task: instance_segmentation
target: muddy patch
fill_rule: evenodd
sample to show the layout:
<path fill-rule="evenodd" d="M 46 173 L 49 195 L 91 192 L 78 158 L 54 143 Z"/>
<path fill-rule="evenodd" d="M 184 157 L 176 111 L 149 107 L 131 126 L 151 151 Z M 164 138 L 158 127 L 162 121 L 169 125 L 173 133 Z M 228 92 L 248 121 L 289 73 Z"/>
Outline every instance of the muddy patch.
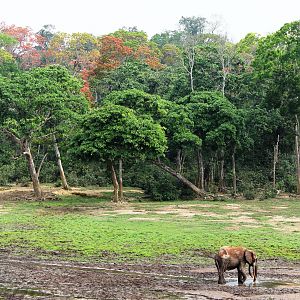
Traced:
<path fill-rule="evenodd" d="M 276 288 L 300 288 L 300 283 L 297 283 L 290 281 L 274 280 L 271 278 L 260 278 L 262 279 L 258 279 L 255 283 L 252 279 L 247 279 L 243 284 L 239 284 L 237 280 L 235 279 L 230 279 L 226 282 L 225 286 L 233 287 L 238 286 L 243 287 L 251 287 L 256 288 L 261 287 L 273 289 Z"/>
<path fill-rule="evenodd" d="M 212 267 L 201 267 L 194 265 L 171 265 L 160 263 L 143 264 L 139 263 L 78 263 L 58 261 L 39 261 L 28 258 L 22 258 L 3 255 L 0 259 L 0 298 L 7 299 L 129 299 L 133 300 L 144 299 L 289 299 L 300 299 L 300 282 L 297 270 L 300 264 L 292 264 L 287 267 L 284 263 L 276 262 L 277 267 L 261 268 L 257 283 L 255 284 L 249 278 L 243 286 L 238 285 L 235 272 L 226 273 L 227 284 L 218 286 L 216 269 Z M 269 276 L 276 270 L 280 271 L 281 266 L 285 271 L 280 280 Z M 263 266 L 273 266 L 274 262 L 264 261 Z"/>

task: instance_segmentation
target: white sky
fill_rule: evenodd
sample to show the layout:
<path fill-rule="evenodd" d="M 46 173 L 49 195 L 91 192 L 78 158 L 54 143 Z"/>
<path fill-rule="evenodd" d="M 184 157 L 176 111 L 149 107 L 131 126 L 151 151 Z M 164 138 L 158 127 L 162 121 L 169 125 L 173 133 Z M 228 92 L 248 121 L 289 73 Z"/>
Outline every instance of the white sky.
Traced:
<path fill-rule="evenodd" d="M 46 1 L 40 0 L 2 0 L 0 8 L 0 20 L 8 24 L 14 24 L 18 26 L 28 26 L 37 32 L 45 24 L 54 24 L 57 31 L 70 32 L 87 32 L 96 35 L 102 35 L 110 33 L 123 27 L 131 27 L 135 26 L 140 30 L 146 31 L 149 37 L 156 33 L 160 33 L 166 30 L 173 30 L 178 29 L 178 22 L 181 16 L 188 17 L 194 16 L 199 17 L 204 17 L 210 20 L 215 16 L 222 19 L 226 26 L 225 30 L 233 41 L 237 41 L 250 32 L 255 32 L 264 35 L 276 31 L 285 23 L 300 20 L 300 0 L 174 0 L 50 0 Z"/>

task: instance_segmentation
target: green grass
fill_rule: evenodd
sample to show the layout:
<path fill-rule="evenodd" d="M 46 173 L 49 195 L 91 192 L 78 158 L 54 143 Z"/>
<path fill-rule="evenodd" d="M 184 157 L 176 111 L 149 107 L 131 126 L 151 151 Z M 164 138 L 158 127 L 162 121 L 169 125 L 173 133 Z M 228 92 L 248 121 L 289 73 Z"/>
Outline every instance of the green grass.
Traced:
<path fill-rule="evenodd" d="M 123 259 L 155 259 L 164 256 L 179 257 L 191 261 L 199 249 L 214 252 L 223 245 L 241 245 L 254 249 L 261 258 L 282 258 L 290 260 L 300 260 L 300 240 L 299 223 L 290 222 L 288 218 L 300 217 L 300 200 L 233 201 L 209 201 L 141 202 L 135 201 L 119 206 L 114 205 L 109 201 L 110 195 L 105 195 L 101 198 L 63 197 L 58 201 L 34 202 L 8 202 L 4 204 L 5 213 L 0 214 L 0 247 L 13 249 L 21 254 L 30 251 L 36 255 L 57 252 L 68 258 L 75 257 L 81 259 L 92 257 L 106 260 Z M 182 216 L 178 211 L 185 211 L 187 208 L 196 214 L 189 217 Z M 276 216 L 284 218 L 280 224 L 269 221 Z M 252 223 L 248 219 L 236 221 L 238 216 L 248 216 L 252 218 Z M 127 214 L 119 214 L 121 209 L 128 210 Z M 288 226 L 289 230 L 282 230 L 282 226 Z"/>

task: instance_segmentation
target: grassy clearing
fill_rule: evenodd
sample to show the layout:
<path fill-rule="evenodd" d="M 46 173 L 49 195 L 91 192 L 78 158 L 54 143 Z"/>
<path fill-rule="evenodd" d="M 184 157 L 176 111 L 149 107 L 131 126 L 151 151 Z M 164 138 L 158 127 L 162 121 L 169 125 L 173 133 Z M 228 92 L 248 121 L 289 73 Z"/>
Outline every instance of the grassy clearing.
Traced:
<path fill-rule="evenodd" d="M 45 253 L 58 252 L 70 258 L 88 259 L 90 257 L 111 261 L 117 259 L 134 259 L 141 258 L 154 259 L 162 256 L 185 259 L 190 261 L 195 258 L 199 249 L 214 252 L 222 245 L 242 245 L 255 249 L 259 256 L 265 258 L 282 258 L 290 260 L 300 260 L 300 200 L 233 201 L 188 201 L 166 202 L 147 202 L 131 201 L 125 204 L 115 205 L 110 202 L 110 193 L 102 193 L 101 198 L 73 196 L 61 196 L 60 201 L 32 202 L 6 202 L 2 204 L 0 211 L 0 247 L 18 250 L 20 252 L 32 251 L 36 253 Z"/>

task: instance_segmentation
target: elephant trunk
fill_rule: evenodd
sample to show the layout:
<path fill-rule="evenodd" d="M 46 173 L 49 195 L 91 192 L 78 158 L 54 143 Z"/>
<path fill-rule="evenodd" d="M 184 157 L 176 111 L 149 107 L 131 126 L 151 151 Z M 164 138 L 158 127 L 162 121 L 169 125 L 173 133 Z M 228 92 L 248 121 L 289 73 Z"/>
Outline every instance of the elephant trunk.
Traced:
<path fill-rule="evenodd" d="M 249 272 L 249 275 L 253 278 L 254 269 L 253 265 L 251 265 L 249 263 L 249 270 L 248 268 Z M 253 267 L 253 274 L 251 271 L 251 266 Z"/>

